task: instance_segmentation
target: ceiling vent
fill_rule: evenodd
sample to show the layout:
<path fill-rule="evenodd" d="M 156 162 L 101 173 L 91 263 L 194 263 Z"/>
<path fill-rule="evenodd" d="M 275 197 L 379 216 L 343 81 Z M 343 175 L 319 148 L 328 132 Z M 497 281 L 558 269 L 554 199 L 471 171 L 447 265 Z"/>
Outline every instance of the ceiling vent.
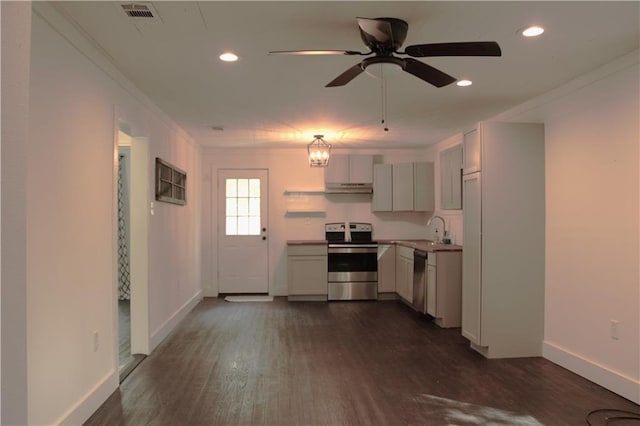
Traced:
<path fill-rule="evenodd" d="M 125 14 L 128 18 L 136 22 L 160 22 L 158 13 L 150 2 L 138 2 L 136 3 L 120 3 L 118 6 Z"/>

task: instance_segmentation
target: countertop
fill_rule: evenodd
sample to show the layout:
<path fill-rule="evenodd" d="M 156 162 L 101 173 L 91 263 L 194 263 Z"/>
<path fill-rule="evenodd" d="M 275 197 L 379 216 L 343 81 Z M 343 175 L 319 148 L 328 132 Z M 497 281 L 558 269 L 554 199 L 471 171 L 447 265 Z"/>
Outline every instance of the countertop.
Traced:
<path fill-rule="evenodd" d="M 449 251 L 462 251 L 463 247 L 458 245 L 446 244 L 433 244 L 431 240 L 421 239 L 415 240 L 374 240 L 379 244 L 396 244 L 428 252 Z M 287 245 L 326 245 L 328 241 L 324 240 L 287 240 Z"/>
<path fill-rule="evenodd" d="M 327 241 L 325 240 L 287 240 L 287 244 L 290 245 L 327 245 Z"/>
<path fill-rule="evenodd" d="M 458 245 L 448 244 L 433 243 L 433 240 L 420 239 L 415 240 L 376 240 L 380 244 L 394 244 L 412 248 L 427 252 L 450 251 L 462 251 L 463 247 Z"/>

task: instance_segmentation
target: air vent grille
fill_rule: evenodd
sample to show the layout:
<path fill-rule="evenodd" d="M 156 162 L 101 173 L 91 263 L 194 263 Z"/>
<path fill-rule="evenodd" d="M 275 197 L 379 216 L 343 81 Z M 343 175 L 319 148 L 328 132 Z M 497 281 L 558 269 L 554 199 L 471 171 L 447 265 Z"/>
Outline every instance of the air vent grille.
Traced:
<path fill-rule="evenodd" d="M 152 3 L 123 3 L 119 5 L 121 9 L 125 13 L 127 17 L 135 19 L 135 20 L 146 19 L 154 20 L 158 18 L 158 15 L 151 4 Z"/>

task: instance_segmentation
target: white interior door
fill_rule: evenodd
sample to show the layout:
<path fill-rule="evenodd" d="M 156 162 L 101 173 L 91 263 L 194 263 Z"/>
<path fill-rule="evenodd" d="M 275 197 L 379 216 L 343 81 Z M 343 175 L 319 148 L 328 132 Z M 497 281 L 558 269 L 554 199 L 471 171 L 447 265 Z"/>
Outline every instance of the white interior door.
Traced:
<path fill-rule="evenodd" d="M 227 169 L 218 171 L 218 277 L 220 293 L 268 293 L 268 267 L 267 214 L 268 170 Z"/>

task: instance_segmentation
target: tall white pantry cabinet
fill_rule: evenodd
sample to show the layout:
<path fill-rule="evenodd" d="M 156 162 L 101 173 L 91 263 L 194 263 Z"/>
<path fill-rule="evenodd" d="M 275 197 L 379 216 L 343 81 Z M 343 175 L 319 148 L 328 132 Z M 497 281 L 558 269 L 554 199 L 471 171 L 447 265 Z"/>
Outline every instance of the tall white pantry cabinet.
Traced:
<path fill-rule="evenodd" d="M 462 333 L 471 343 L 472 348 L 489 358 L 541 356 L 544 322 L 544 274 L 545 206 L 544 128 L 542 124 L 488 122 L 480 122 L 474 131 L 464 134 L 463 203 L 463 236 Z"/>

